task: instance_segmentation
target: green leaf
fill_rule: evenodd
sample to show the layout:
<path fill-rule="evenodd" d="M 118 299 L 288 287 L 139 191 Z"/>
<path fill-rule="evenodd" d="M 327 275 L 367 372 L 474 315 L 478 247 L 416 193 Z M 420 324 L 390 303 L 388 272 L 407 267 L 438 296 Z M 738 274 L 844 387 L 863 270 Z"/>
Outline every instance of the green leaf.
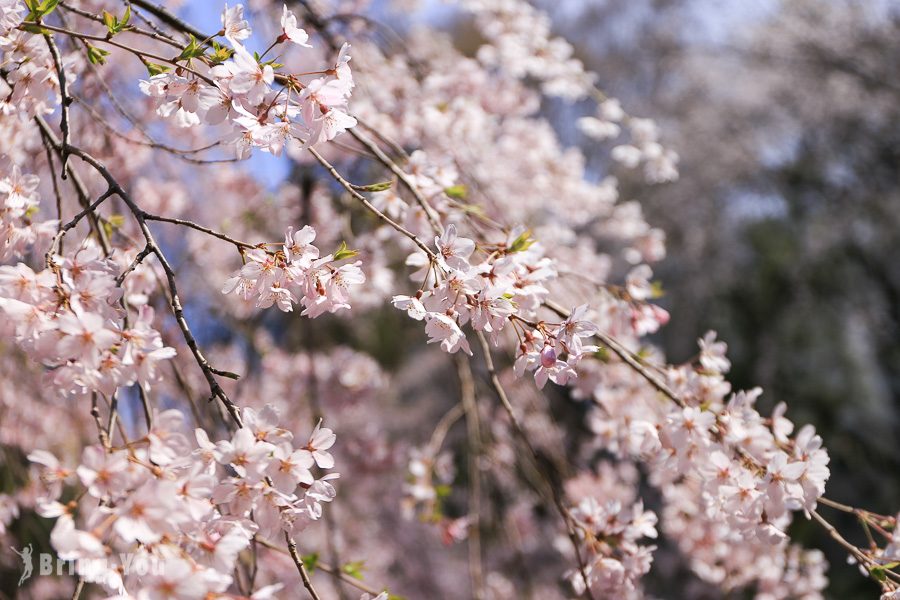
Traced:
<path fill-rule="evenodd" d="M 26 7 L 29 9 L 29 13 L 26 18 L 26 20 L 36 21 L 50 13 L 55 9 L 59 2 L 59 0 L 44 0 L 39 2 L 38 0 L 25 0 Z"/>
<path fill-rule="evenodd" d="M 379 192 L 387 190 L 391 188 L 394 182 L 391 181 L 385 181 L 362 186 L 358 186 L 356 189 L 360 191 L 367 192 Z"/>
<path fill-rule="evenodd" d="M 109 216 L 107 220 L 113 228 L 120 228 L 125 222 L 125 216 L 118 214 Z"/>
<path fill-rule="evenodd" d="M 147 61 L 143 61 L 151 77 L 157 75 L 170 71 L 172 67 L 165 65 L 159 64 Z"/>
<path fill-rule="evenodd" d="M 359 580 L 363 579 L 362 571 L 364 567 L 364 561 L 353 561 L 346 564 L 341 567 L 341 571 L 347 575 Z"/>
<path fill-rule="evenodd" d="M 444 189 L 444 193 L 451 198 L 458 199 L 466 199 L 468 192 L 466 185 L 459 184 Z"/>
<path fill-rule="evenodd" d="M 190 35 L 190 40 L 188 44 L 175 61 L 194 59 L 204 55 L 204 51 L 194 36 Z"/>
<path fill-rule="evenodd" d="M 108 36 L 110 37 L 122 31 L 126 28 L 131 16 L 130 6 L 127 6 L 124 15 L 121 20 L 109 12 L 105 10 L 102 13 L 102 17 L 108 31 Z"/>
<path fill-rule="evenodd" d="M 610 361 L 611 357 L 609 351 L 606 347 L 599 347 L 597 351 L 594 354 L 595 358 L 596 358 L 602 362 L 606 363 Z"/>
<path fill-rule="evenodd" d="M 110 54 L 110 52 L 89 44 L 87 46 L 87 56 L 90 63 L 96 65 L 100 65 L 105 64 L 107 58 L 104 58 Z"/>
<path fill-rule="evenodd" d="M 333 257 L 335 261 L 339 261 L 344 259 L 351 258 L 358 255 L 360 253 L 358 251 L 349 249 L 345 241 L 342 241 L 338 249 L 333 253 Z"/>
<path fill-rule="evenodd" d="M 450 495 L 452 491 L 452 486 L 445 484 L 440 484 L 435 487 L 435 493 L 438 498 L 444 498 Z"/>
<path fill-rule="evenodd" d="M 665 292 L 661 281 L 653 281 L 651 284 L 650 297 L 655 299 L 656 298 L 660 298 L 664 296 Z"/>
<path fill-rule="evenodd" d="M 870 574 L 877 580 L 881 582 L 885 581 L 887 578 L 887 572 L 899 566 L 900 566 L 900 562 L 893 562 L 887 564 L 874 566 L 870 567 L 869 570 Z"/>
<path fill-rule="evenodd" d="M 536 242 L 531 236 L 531 230 L 527 230 L 519 235 L 512 243 L 509 248 L 509 253 L 515 253 L 524 251 L 531 247 Z"/>
<path fill-rule="evenodd" d="M 310 554 L 304 555 L 301 558 L 303 564 L 311 573 L 315 570 L 318 564 L 319 560 L 319 554 L 314 552 Z"/>
<path fill-rule="evenodd" d="M 480 217 L 485 217 L 486 213 L 483 207 L 479 205 L 475 204 L 459 204 L 458 207 L 466 213 Z"/>
<path fill-rule="evenodd" d="M 110 35 L 116 33 L 116 29 L 115 29 L 118 19 L 108 11 L 104 10 L 102 12 L 102 17 Z"/>
<path fill-rule="evenodd" d="M 215 63 L 221 63 L 230 58 L 234 52 L 232 49 L 225 47 L 213 40 L 211 44 L 213 48 L 213 52 L 209 58 Z"/>

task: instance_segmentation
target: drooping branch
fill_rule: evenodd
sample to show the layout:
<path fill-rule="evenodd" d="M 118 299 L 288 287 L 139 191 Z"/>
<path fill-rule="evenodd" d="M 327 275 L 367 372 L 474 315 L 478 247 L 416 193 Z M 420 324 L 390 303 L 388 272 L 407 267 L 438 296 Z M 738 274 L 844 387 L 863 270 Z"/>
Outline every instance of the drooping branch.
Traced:
<path fill-rule="evenodd" d="M 218 399 L 223 405 L 234 422 L 241 428 L 242 422 L 239 409 L 229 398 L 216 379 L 216 375 L 223 373 L 212 367 L 200 348 L 184 315 L 184 311 L 178 292 L 175 273 L 165 254 L 159 246 L 147 224 L 146 214 L 134 201 L 128 193 L 104 165 L 90 154 L 75 145 L 70 145 L 69 150 L 71 154 L 80 158 L 94 169 L 106 182 L 111 193 L 118 195 L 126 205 L 137 223 L 146 242 L 162 267 L 169 285 L 169 297 L 171 309 L 185 341 L 206 379 L 210 389 L 212 399 Z M 41 117 L 36 117 L 39 127 L 49 129 Z"/>

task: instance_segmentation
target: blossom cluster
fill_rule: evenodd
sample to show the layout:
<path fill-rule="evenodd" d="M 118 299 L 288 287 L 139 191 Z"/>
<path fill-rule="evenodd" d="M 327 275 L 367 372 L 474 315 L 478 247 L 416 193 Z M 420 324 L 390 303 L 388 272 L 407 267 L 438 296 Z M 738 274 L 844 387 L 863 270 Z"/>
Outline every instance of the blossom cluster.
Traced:
<path fill-rule="evenodd" d="M 474 14 L 480 30 L 492 43 L 480 47 L 478 58 L 487 64 L 493 66 L 498 65 L 519 77 L 529 76 L 540 80 L 545 94 L 577 99 L 588 95 L 596 76 L 586 70 L 581 61 L 574 57 L 574 49 L 565 39 L 552 36 L 549 16 L 541 12 L 528 3 L 520 0 L 504 0 L 497 2 L 485 2 L 481 0 L 460 0 L 461 4 Z"/>
<path fill-rule="evenodd" d="M 693 562 L 693 569 L 703 578 L 726 587 L 742 587 L 753 581 L 772 586 L 777 580 L 784 596 L 815 592 L 823 586 L 824 562 L 820 553 L 807 552 L 807 558 L 797 559 L 798 548 L 788 545 L 787 529 L 794 511 L 814 511 L 829 476 L 829 457 L 813 427 L 807 424 L 792 436 L 794 424 L 784 416 L 785 405 L 779 405 L 768 420 L 754 406 L 762 390 L 733 393 L 722 375 L 730 368 L 724 344 L 712 332 L 699 341 L 701 349 L 695 366 L 671 367 L 664 380 L 671 391 L 684 401 L 683 407 L 673 403 L 661 409 L 656 400 L 648 399 L 636 404 L 627 389 L 615 390 L 586 370 L 577 384 L 578 394 L 589 394 L 596 405 L 589 420 L 601 447 L 620 456 L 636 457 L 650 468 L 650 481 L 661 490 L 667 502 L 663 514 L 664 532 L 673 537 Z M 784 571 L 792 559 L 808 566 L 789 586 L 783 578 L 772 575 L 775 565 Z M 767 556 L 769 570 L 741 559 L 747 555 L 734 552 L 735 546 L 756 557 Z"/>
<path fill-rule="evenodd" d="M 500 333 L 510 323 L 514 323 L 518 342 L 515 365 L 516 373 L 532 372 L 540 388 L 549 380 L 562 386 L 577 375 L 575 367 L 582 358 L 597 351 L 597 345 L 584 342 L 600 329 L 588 318 L 589 305 L 578 306 L 563 322 L 532 321 L 549 295 L 547 285 L 557 277 L 556 262 L 543 255 L 543 248 L 522 228 L 515 229 L 498 243 L 485 245 L 480 254 L 484 259 L 478 262 L 475 241 L 458 235 L 456 225 L 449 225 L 441 236 L 435 237 L 435 260 L 426 262 L 422 254 L 411 255 L 406 263 L 423 267 L 412 278 L 423 277 L 426 284 L 434 274 L 435 280 L 431 288 L 419 290 L 414 296 L 396 295 L 393 299 L 394 306 L 405 311 L 411 318 L 425 322 L 430 344 L 438 341 L 445 352 L 454 353 L 461 350 L 471 355 L 470 345 L 461 327 L 469 322 L 474 331 L 488 333 L 496 345 L 501 339 Z M 627 301 L 620 302 L 612 309 L 628 315 L 631 327 L 638 336 L 651 333 L 668 320 L 668 313 L 646 300 L 652 298 L 651 271 L 646 264 L 632 270 L 628 278 Z"/>
<path fill-rule="evenodd" d="M 70 255 L 51 257 L 51 267 L 36 272 L 23 262 L 13 266 L 0 266 L 0 308 L 6 317 L 3 327 L 8 338 L 13 340 L 35 360 L 49 368 L 47 376 L 63 395 L 81 397 L 97 391 L 111 397 L 119 387 L 128 387 L 136 383 L 146 388 L 160 379 L 159 363 L 175 356 L 175 349 L 165 346 L 159 333 L 154 327 L 154 310 L 148 305 L 140 306 L 135 319 L 129 323 L 125 319 L 125 309 L 119 303 L 125 291 L 116 281 L 119 269 L 114 261 L 104 258 L 96 246 L 88 246 Z"/>
<path fill-rule="evenodd" d="M 239 4 L 224 11 L 222 17 L 224 36 L 231 46 L 231 51 L 218 48 L 211 67 L 206 61 L 189 61 L 192 66 L 191 72 L 163 72 L 141 82 L 141 90 L 153 99 L 159 115 L 171 119 L 180 127 L 228 125 L 229 131 L 222 140 L 233 145 L 236 157 L 242 159 L 249 157 L 254 147 L 277 156 L 288 146 L 296 151 L 331 139 L 356 124 L 356 119 L 347 113 L 347 103 L 354 85 L 350 65 L 349 43 L 343 46 L 334 64 L 318 72 L 324 75 L 303 83 L 297 75 L 280 76 L 284 89 L 273 89 L 276 79 L 275 60 L 265 61 L 245 48 L 241 42 L 251 36 L 252 30 L 243 16 L 243 7 Z M 297 26 L 297 17 L 284 5 L 281 20 L 281 32 L 272 46 L 287 42 L 308 48 L 308 34 Z M 192 46 L 186 50 L 187 58 L 204 55 L 203 50 Z"/>
<path fill-rule="evenodd" d="M 295 232 L 291 226 L 286 230 L 284 243 L 268 245 L 281 247 L 277 250 L 254 248 L 244 252 L 246 263 L 242 268 L 226 281 L 222 289 L 223 294 L 237 293 L 246 301 L 256 297 L 256 307 L 265 308 L 275 305 L 284 312 L 292 312 L 294 303 L 301 303 L 304 308 L 302 314 L 314 318 L 327 312 L 333 313 L 343 309 L 349 309 L 349 289 L 365 282 L 365 276 L 360 268 L 361 261 L 334 266 L 338 262 L 356 254 L 343 248 L 336 253 L 320 257 L 318 248 L 312 244 L 316 236 L 315 230 L 308 225 Z"/>
<path fill-rule="evenodd" d="M 413 277 L 424 277 L 426 283 L 434 271 L 434 286 L 427 290 L 421 290 L 414 296 L 396 295 L 393 299 L 394 306 L 405 311 L 413 319 L 425 321 L 429 343 L 439 342 L 444 351 L 452 353 L 462 350 L 471 355 L 469 343 L 460 326 L 470 322 L 475 331 L 489 333 L 495 341 L 510 319 L 519 309 L 534 311 L 549 292 L 542 284 L 555 275 L 551 262 L 542 258 L 540 247 L 531 243 L 524 232 L 512 234 L 498 244 L 479 263 L 474 255 L 477 246 L 473 240 L 459 236 L 455 225 L 449 225 L 441 235 L 435 238 L 436 257 L 434 263 L 424 260 L 422 254 L 414 254 L 406 262 L 423 267 Z"/>
<path fill-rule="evenodd" d="M 94 445 L 85 447 L 78 466 L 66 466 L 49 451 L 37 450 L 29 455 L 42 486 L 36 508 L 43 517 L 56 518 L 50 541 L 61 559 L 75 561 L 79 576 L 125 598 L 170 597 L 177 588 L 180 597 L 199 598 L 228 591 L 240 553 L 249 547 L 253 539 L 276 540 L 279 534 L 296 535 L 322 516 L 324 505 L 334 500 L 334 460 L 329 451 L 336 439 L 333 431 L 318 424 L 307 439 L 297 444 L 291 432 L 278 427 L 278 413 L 269 406 L 257 411 L 246 407 L 243 412 L 244 426 L 227 439 L 213 443 L 202 428 L 189 435 L 185 430 L 184 416 L 176 409 L 159 413 L 147 436 L 121 449 Z M 257 590 L 253 598 L 269 597 L 284 585 L 274 584 Z M 160 563 L 160 568 L 139 570 L 133 566 L 141 561 Z M 74 490 L 82 490 L 78 501 L 62 502 Z M 90 560 L 128 556 L 128 565 L 112 560 L 94 561 Z"/>
<path fill-rule="evenodd" d="M 602 504 L 595 499 L 590 497 L 582 500 L 571 512 L 584 546 L 584 554 L 589 558 L 583 572 L 579 569 L 571 571 L 569 577 L 576 593 L 583 594 L 587 586 L 608 597 L 625 598 L 639 597 L 640 580 L 650 569 L 655 546 L 644 546 L 637 543 L 643 538 L 657 538 L 657 516 L 651 511 L 644 511 L 642 502 L 638 501 L 628 508 L 616 500 L 610 500 Z"/>
<path fill-rule="evenodd" d="M 23 173 L 18 165 L 2 168 L 5 175 L 0 181 L 0 235 L 2 235 L 2 246 L 0 246 L 0 260 L 5 260 L 22 257 L 32 246 L 41 246 L 51 238 L 56 228 L 57 222 L 53 220 L 35 221 L 34 216 L 38 209 L 39 201 L 37 190 L 40 180 L 36 175 Z"/>
<path fill-rule="evenodd" d="M 16 29 L 25 16 L 25 4 L 17 0 L 3 0 L 0 4 L 0 51 L 3 55 L 5 76 L 0 77 L 0 113 L 24 119 L 52 112 L 60 99 L 58 72 L 47 43 L 39 36 Z M 78 62 L 73 56 L 66 71 L 67 81 L 74 81 L 77 72 Z"/>
<path fill-rule="evenodd" d="M 612 149 L 611 158 L 628 168 L 635 168 L 642 164 L 647 181 L 653 183 L 672 181 L 678 178 L 677 164 L 679 159 L 678 154 L 672 150 L 664 147 L 659 143 L 659 133 L 657 125 L 651 119 L 630 117 L 625 113 L 617 99 L 609 98 L 598 104 L 597 116 L 588 116 L 580 118 L 577 123 L 578 127 L 586 136 L 599 141 L 616 138 L 621 134 L 623 124 L 628 127 L 632 143 L 619 145 Z"/>

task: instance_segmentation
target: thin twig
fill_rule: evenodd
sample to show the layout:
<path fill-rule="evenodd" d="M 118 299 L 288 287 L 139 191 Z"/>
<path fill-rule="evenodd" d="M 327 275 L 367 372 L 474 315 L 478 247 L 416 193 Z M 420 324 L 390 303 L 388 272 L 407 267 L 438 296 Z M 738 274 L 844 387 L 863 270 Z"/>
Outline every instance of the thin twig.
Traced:
<path fill-rule="evenodd" d="M 661 381 L 643 365 L 637 357 L 612 337 L 598 330 L 595 335 L 601 342 L 611 350 L 624 362 L 640 375 L 660 392 L 679 406 L 683 408 L 687 406 L 684 400 L 677 395 L 667 384 Z M 544 302 L 545 306 L 564 319 L 569 317 L 569 312 L 554 302 L 549 300 Z"/>
<path fill-rule="evenodd" d="M 62 216 L 62 196 L 54 166 L 53 155 L 53 151 L 46 138 L 42 134 L 41 138 L 43 146 L 44 146 L 49 170 L 51 174 L 51 181 L 56 203 L 58 230 L 63 225 Z"/>
<path fill-rule="evenodd" d="M 871 567 L 881 567 L 878 563 L 869 557 L 858 548 L 843 537 L 836 529 L 833 525 L 826 520 L 816 511 L 812 510 L 810 514 L 828 533 L 836 542 L 842 546 L 868 570 Z M 882 588 L 891 589 L 897 588 L 895 583 L 887 581 L 881 581 Z M 897 576 L 889 570 L 884 570 L 885 574 Z"/>
<path fill-rule="evenodd" d="M 152 14 L 171 27 L 184 33 L 192 35 L 199 40 L 207 39 L 212 36 L 207 36 L 160 5 L 155 4 L 146 0 L 130 0 L 132 5 L 137 6 Z"/>
<path fill-rule="evenodd" d="M 79 577 L 74 591 L 72 596 L 72 600 L 79 600 L 82 592 L 85 585 L 85 581 L 83 578 Z"/>
<path fill-rule="evenodd" d="M 484 588 L 483 559 L 481 545 L 481 475 L 480 464 L 482 448 L 480 421 L 476 399 L 475 385 L 470 363 L 466 358 L 457 352 L 456 357 L 457 370 L 460 387 L 461 403 L 465 411 L 468 447 L 468 480 L 469 484 L 468 511 L 469 518 L 467 543 L 469 572 L 473 598 L 480 600 L 485 596 Z"/>
<path fill-rule="evenodd" d="M 298 552 L 297 547 L 289 532 L 285 532 L 284 535 L 288 546 L 288 550 L 291 557 L 297 568 L 303 582 L 305 588 L 306 588 L 313 600 L 320 600 L 320 598 L 312 583 L 303 561 Z"/>
<path fill-rule="evenodd" d="M 52 257 L 58 253 L 60 243 L 67 232 L 72 229 L 86 216 L 92 213 L 107 199 L 114 194 L 113 188 L 108 188 L 102 195 L 83 210 L 77 214 L 68 222 L 60 227 L 57 233 L 52 240 L 50 246 L 45 255 L 45 261 L 48 267 L 52 266 Z"/>
<path fill-rule="evenodd" d="M 130 23 L 124 31 L 130 33 L 144 36 L 166 44 L 176 48 L 181 49 L 182 45 L 170 37 L 158 31 L 149 31 L 143 30 Z M 100 24 L 105 25 L 103 18 L 97 15 L 62 2 L 59 5 L 60 8 Z"/>
<path fill-rule="evenodd" d="M 211 78 L 188 66 L 180 63 L 177 59 L 173 59 L 135 48 L 126 44 L 121 43 L 107 37 L 88 34 L 70 30 L 63 28 L 45 24 L 26 21 L 17 27 L 22 30 L 31 26 L 38 26 L 49 31 L 60 33 L 78 39 L 88 40 L 99 43 L 103 43 L 126 51 L 138 57 L 143 61 L 147 58 L 164 63 L 169 64 L 189 72 L 211 85 L 215 86 L 215 82 Z"/>
<path fill-rule="evenodd" d="M 428 446 L 430 454 L 435 456 L 439 453 L 447 434 L 452 426 L 464 415 L 464 407 L 460 404 L 456 404 L 442 416 L 435 427 L 430 439 Z"/>
<path fill-rule="evenodd" d="M 129 209 L 137 223 L 147 244 L 160 262 L 167 279 L 170 293 L 170 305 L 178 325 L 182 332 L 184 339 L 206 379 L 211 390 L 211 399 L 219 399 L 237 426 L 242 428 L 242 420 L 238 408 L 230 399 L 216 380 L 216 375 L 222 373 L 211 366 L 201 350 L 186 320 L 180 298 L 178 294 L 175 272 L 164 253 L 160 248 L 146 222 L 146 214 L 133 200 L 130 195 L 118 182 L 105 165 L 88 153 L 76 146 L 70 144 L 70 153 L 82 159 L 103 177 L 112 192 L 118 195 Z"/>
<path fill-rule="evenodd" d="M 482 332 L 476 332 L 481 346 L 485 363 L 491 383 L 509 417 L 513 430 L 533 456 L 539 473 L 549 488 L 555 507 L 565 523 L 570 541 L 574 551 L 579 570 L 585 585 L 585 593 L 590 599 L 594 600 L 593 592 L 590 586 L 587 574 L 587 567 L 581 554 L 580 544 L 573 519 L 565 505 L 557 487 L 550 476 L 543 467 L 538 453 L 528 437 L 517 416 L 501 383 L 493 362 L 490 347 Z"/>
<path fill-rule="evenodd" d="M 335 570 L 324 564 L 317 564 L 316 569 L 320 570 L 331 576 L 364 592 L 374 595 L 380 594 L 383 589 L 380 590 L 361 581 L 347 575 L 339 570 Z M 266 540 L 257 537 L 255 539 L 258 544 L 280 553 L 286 554 L 290 554 L 289 550 L 280 547 Z"/>
<path fill-rule="evenodd" d="M 72 101 L 67 92 L 66 77 L 62 59 L 58 48 L 50 34 L 44 34 L 43 36 L 47 44 L 57 71 L 58 82 L 61 99 L 61 110 L 60 127 L 62 136 L 61 145 L 61 177 L 63 180 L 67 179 L 68 173 L 68 146 L 70 134 L 69 129 L 69 107 Z"/>
<path fill-rule="evenodd" d="M 90 212 L 89 217 L 89 222 L 101 248 L 105 255 L 109 256 L 111 252 L 111 248 L 105 231 L 101 225 L 102 219 L 95 212 Z M 80 205 L 84 208 L 88 208 L 91 203 L 91 199 L 86 186 L 78 175 L 74 170 L 69 169 L 69 179 L 76 193 Z M 36 116 L 35 121 L 39 126 L 42 136 L 46 142 L 50 144 L 56 154 L 61 157 L 61 142 L 55 135 L 45 120 L 40 116 Z"/>
<path fill-rule="evenodd" d="M 376 208 L 372 203 L 356 190 L 353 185 L 349 182 L 320 154 L 313 148 L 307 149 L 316 159 L 342 187 L 371 212 L 384 222 L 412 241 L 433 260 L 437 258 L 435 253 L 421 240 L 414 234 Z"/>
<path fill-rule="evenodd" d="M 230 243 L 241 249 L 249 249 L 260 248 L 259 244 L 255 245 L 235 239 L 227 235 L 185 219 L 166 217 L 144 212 L 144 218 L 148 220 L 163 222 L 187 227 L 204 233 L 211 236 Z"/>
<path fill-rule="evenodd" d="M 434 210 L 405 172 L 389 157 L 382 151 L 380 147 L 366 136 L 354 128 L 347 130 L 351 136 L 365 146 L 383 165 L 389 169 L 412 194 L 414 198 L 424 212 L 432 228 L 436 235 L 440 235 L 443 231 L 439 218 Z"/>

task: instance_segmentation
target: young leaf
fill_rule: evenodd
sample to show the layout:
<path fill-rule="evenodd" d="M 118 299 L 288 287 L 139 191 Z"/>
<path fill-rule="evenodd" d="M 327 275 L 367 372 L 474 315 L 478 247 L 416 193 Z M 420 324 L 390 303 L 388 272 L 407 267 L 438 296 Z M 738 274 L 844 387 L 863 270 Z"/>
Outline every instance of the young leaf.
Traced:
<path fill-rule="evenodd" d="M 509 247 L 509 252 L 513 253 L 525 251 L 533 245 L 536 241 L 531 236 L 531 231 L 527 230 L 518 236 Z"/>
<path fill-rule="evenodd" d="M 339 261 L 347 258 L 351 258 L 359 254 L 358 251 L 349 249 L 345 241 L 342 241 L 338 249 L 333 253 L 333 257 L 335 261 Z"/>
<path fill-rule="evenodd" d="M 459 184 L 444 189 L 444 193 L 451 198 L 458 199 L 465 199 L 467 196 L 467 188 L 465 185 Z"/>
<path fill-rule="evenodd" d="M 26 0 L 25 5 L 29 9 L 29 13 L 26 17 L 26 20 L 32 21 L 36 21 L 50 13 L 55 9 L 58 4 L 59 0 L 44 0 L 40 2 L 37 0 Z"/>
<path fill-rule="evenodd" d="M 187 60 L 203 56 L 204 51 L 194 36 L 190 34 L 189 39 L 191 39 L 176 60 L 178 61 L 183 60 Z"/>
<path fill-rule="evenodd" d="M 316 569 L 319 559 L 319 553 L 309 553 L 311 554 L 303 555 L 301 558 L 303 564 L 311 573 Z"/>
<path fill-rule="evenodd" d="M 53 34 L 50 30 L 43 27 L 37 24 L 33 23 L 26 23 L 21 25 L 21 29 L 26 32 L 35 34 L 48 35 Z"/>
<path fill-rule="evenodd" d="M 150 76 L 152 77 L 159 74 L 165 73 L 171 70 L 170 66 L 155 63 L 147 61 L 144 61 L 144 63 Z"/>
<path fill-rule="evenodd" d="M 435 487 L 435 494 L 440 498 L 444 498 L 448 496 L 452 493 L 452 487 L 447 484 L 440 484 Z"/>
<path fill-rule="evenodd" d="M 126 28 L 131 16 L 130 6 L 127 6 L 122 20 L 105 10 L 102 13 L 102 17 L 108 31 L 108 36 L 110 37 L 122 31 Z"/>
<path fill-rule="evenodd" d="M 358 186 L 356 189 L 360 191 L 367 192 L 379 192 L 387 190 L 391 188 L 394 182 L 391 181 L 385 181 L 362 186 Z"/>
<path fill-rule="evenodd" d="M 211 43 L 213 51 L 209 57 L 213 63 L 221 63 L 230 58 L 234 52 L 233 50 L 222 45 L 213 40 Z"/>
<path fill-rule="evenodd" d="M 125 217 L 120 214 L 114 214 L 109 217 L 108 221 L 111 226 L 116 229 L 121 227 L 125 222 Z"/>
<path fill-rule="evenodd" d="M 106 61 L 105 57 L 109 55 L 110 52 L 89 44 L 87 45 L 87 55 L 90 63 L 96 65 L 103 65 Z"/>
<path fill-rule="evenodd" d="M 110 35 L 112 35 L 116 33 L 117 18 L 109 12 L 103 9 L 102 13 L 102 17 Z"/>
<path fill-rule="evenodd" d="M 362 571 L 364 567 L 364 561 L 353 561 L 346 564 L 341 567 L 342 572 L 356 579 L 361 580 L 363 579 Z"/>

